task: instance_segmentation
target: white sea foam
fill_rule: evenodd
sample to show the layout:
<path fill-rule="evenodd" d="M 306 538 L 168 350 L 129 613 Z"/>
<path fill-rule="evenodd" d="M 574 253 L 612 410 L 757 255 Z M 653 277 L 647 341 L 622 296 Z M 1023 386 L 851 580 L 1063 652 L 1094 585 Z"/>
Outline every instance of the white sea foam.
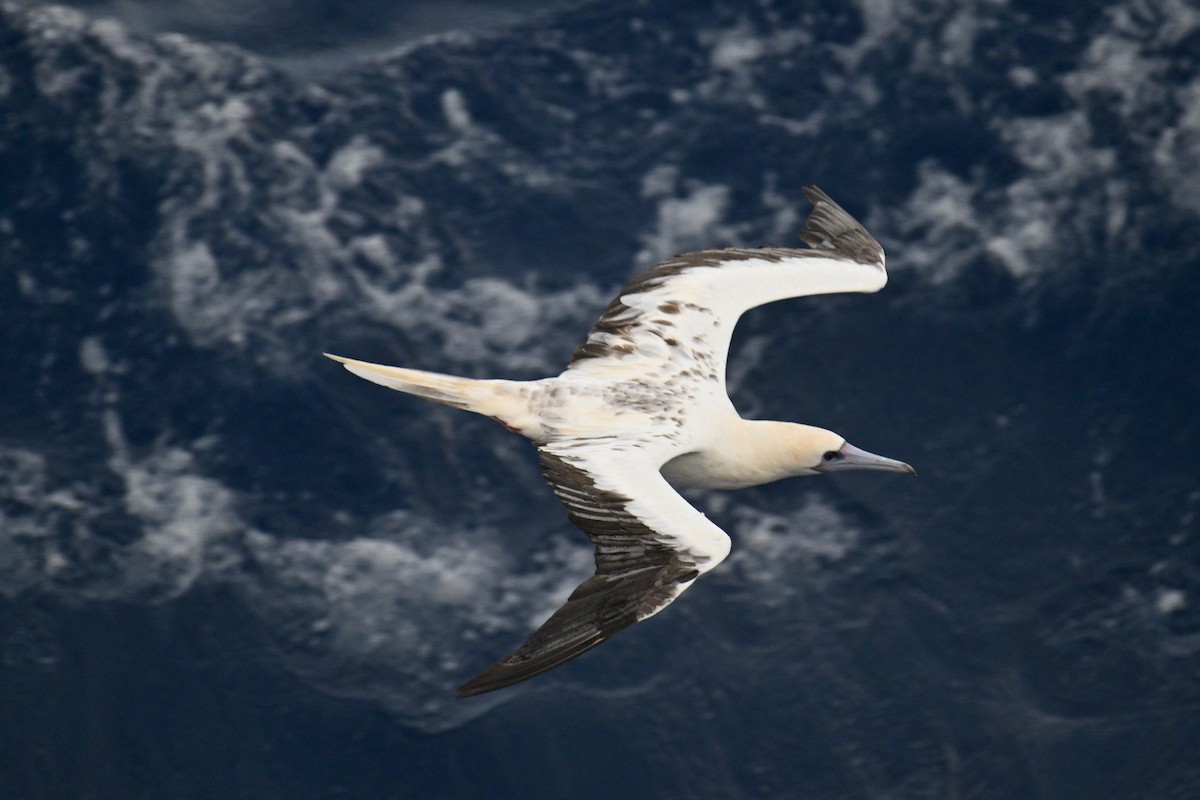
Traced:
<path fill-rule="evenodd" d="M 756 32 L 750 25 L 743 21 L 729 28 L 702 32 L 697 36 L 701 43 L 709 47 L 711 63 L 714 69 L 730 73 L 737 72 L 755 64 L 764 58 L 778 56 L 810 45 L 814 39 L 812 31 L 804 28 L 775 28 L 763 33 Z"/>
<path fill-rule="evenodd" d="M 46 499 L 47 481 L 45 458 L 39 454 L 22 448 L 0 446 L 0 499 L 7 501 L 0 506 L 0 595 L 10 599 L 41 586 L 44 581 L 42 573 L 46 552 L 53 548 L 47 542 L 53 529 L 53 509 Z"/>
<path fill-rule="evenodd" d="M 680 179 L 678 169 L 672 166 L 659 166 L 649 172 L 642 180 L 642 196 L 655 199 L 658 203 L 655 228 L 641 237 L 643 245 L 636 258 L 637 265 L 645 267 L 678 253 L 711 246 L 714 239 L 732 240 L 735 236 L 733 230 L 721 224 L 727 210 L 730 191 L 727 186 Z"/>
<path fill-rule="evenodd" d="M 1177 125 L 1162 132 L 1161 136 L 1153 151 L 1156 174 L 1174 202 L 1200 217 L 1200 78 L 1186 86 L 1176 90 L 1176 98 L 1184 111 Z"/>
<path fill-rule="evenodd" d="M 282 639 L 285 663 L 306 681 L 335 695 L 372 700 L 425 731 L 443 730 L 482 712 L 486 707 L 466 706 L 456 701 L 450 687 L 487 665 L 478 661 L 479 642 L 500 633 L 514 645 L 542 620 L 590 570 L 590 550 L 581 541 L 562 539 L 533 564 L 520 566 L 491 543 L 496 539 L 486 530 L 432 532 L 425 523 L 399 513 L 376 520 L 371 527 L 387 538 L 361 538 L 345 542 L 282 540 L 256 532 L 248 540 L 256 564 L 267 573 L 262 580 L 244 579 L 240 587 L 252 610 Z"/>
<path fill-rule="evenodd" d="M 1049 274 L 1062 274 L 1062 264 L 1078 262 L 1080 248 L 1094 245 L 1096 232 L 1116 245 L 1127 233 L 1130 188 L 1108 132 L 1095 130 L 1097 106 L 1120 116 L 1131 133 L 1149 145 L 1162 193 L 1184 209 L 1200 212 L 1200 83 L 1181 85 L 1170 77 L 1170 49 L 1200 27 L 1200 10 L 1181 0 L 1151 0 L 1140 14 L 1127 5 L 1108 9 L 1108 23 L 1090 40 L 1077 66 L 1054 77 L 1075 103 L 1054 115 L 996 117 L 992 125 L 1004 149 L 1021 170 L 1007 187 L 985 186 L 979 177 L 953 173 L 934 160 L 919 166 L 919 180 L 907 204 L 896 215 L 894 210 L 875 211 L 878 233 L 890 239 L 887 219 L 893 219 L 904 248 L 895 248 L 888 266 L 915 268 L 935 283 L 952 279 L 982 256 L 1001 266 L 1019 280 L 1030 282 Z M 896 42 L 912 43 L 905 69 L 937 75 L 972 63 L 978 34 L 990 24 L 983 9 L 942 3 L 916 5 L 906 0 L 857 0 L 865 33 L 839 53 L 847 67 L 857 65 L 867 53 L 893 48 Z M 1008 77 L 1019 90 L 1039 91 L 1047 77 L 1028 65 L 1015 64 Z M 951 96 L 963 111 L 969 110 L 974 99 L 959 91 Z M 1168 109 L 1181 109 L 1177 119 L 1165 125 L 1159 123 Z M 907 32 L 919 28 L 928 33 L 914 41 Z"/>
<path fill-rule="evenodd" d="M 773 513 L 747 505 L 735 505 L 730 512 L 735 520 L 731 531 L 735 547 L 721 570 L 713 572 L 722 580 L 735 580 L 744 585 L 753 585 L 762 602 L 769 605 L 779 605 L 793 594 L 797 585 L 810 585 L 822 575 L 830 564 L 846 559 L 858 546 L 862 533 L 819 494 L 808 494 L 801 505 L 787 513 Z"/>
<path fill-rule="evenodd" d="M 721 32 L 714 37 L 711 56 L 712 65 L 715 69 L 733 71 L 762 57 L 766 50 L 763 40 L 751 34 L 745 26 L 739 27 Z"/>
<path fill-rule="evenodd" d="M 96 493 L 94 488 L 54 478 L 56 471 L 44 456 L 16 448 L 0 448 L 0 498 L 17 503 L 18 510 L 0 511 L 0 570 L 4 575 L 1 591 L 11 596 L 32 590 L 47 591 L 89 600 L 161 600 L 187 592 L 205 572 L 229 562 L 220 543 L 246 527 L 234 510 L 235 493 L 199 472 L 190 453 L 177 447 L 157 446 L 144 456 L 133 456 L 124 442 L 119 418 L 110 410 L 103 415 L 105 435 L 116 446 L 108 465 L 124 482 L 119 504 L 141 528 L 133 539 L 116 541 L 107 536 L 105 516 L 113 507 L 113 499 Z M 62 531 L 73 532 L 63 540 Z M 70 583 L 58 585 L 66 577 Z"/>
<path fill-rule="evenodd" d="M 805 27 L 777 28 L 759 32 L 744 19 L 731 26 L 698 32 L 697 38 L 702 46 L 708 48 L 711 69 L 705 78 L 686 90 L 677 90 L 677 102 L 688 102 L 697 98 L 710 102 L 726 101 L 760 112 L 767 117 L 770 111 L 766 93 L 762 89 L 760 70 L 767 69 L 781 56 L 811 45 L 813 38 L 812 31 Z"/>
<path fill-rule="evenodd" d="M 113 582 L 93 584 L 87 592 L 92 598 L 165 600 L 186 593 L 213 567 L 226 568 L 236 559 L 232 548 L 233 538 L 248 528 L 236 510 L 237 494 L 216 480 L 201 473 L 191 452 L 178 446 L 157 444 L 145 453 L 134 453 L 124 438 L 122 420 L 111 407 L 103 413 L 105 437 L 112 452 L 107 465 L 124 483 L 123 509 L 140 524 L 140 535 L 129 544 L 117 547 L 110 556 L 121 569 Z"/>
<path fill-rule="evenodd" d="M 498 363 L 507 372 L 553 374 L 563 369 L 569 349 L 558 339 L 546 336 L 547 331 L 573 329 L 583 331 L 604 306 L 606 293 L 588 283 L 557 292 L 540 292 L 519 288 L 509 281 L 492 278 L 473 279 L 455 288 L 432 290 L 419 278 L 394 290 L 381 285 L 354 267 L 350 273 L 359 280 L 358 287 L 366 301 L 360 311 L 364 316 L 409 332 L 422 339 L 439 342 L 441 360 L 461 368 L 497 370 Z M 425 266 L 426 271 L 436 271 L 436 262 Z"/>
<path fill-rule="evenodd" d="M 101 340 L 99 336 L 88 336 L 81 340 L 79 354 L 80 362 L 85 371 L 93 375 L 101 375 L 109 370 L 110 366 L 109 358 Z"/>
<path fill-rule="evenodd" d="M 854 71 L 865 56 L 874 51 L 887 47 L 890 42 L 910 39 L 905 33 L 918 23 L 915 5 L 908 0 L 856 0 L 853 4 L 857 10 L 863 27 L 863 34 L 852 44 L 838 48 L 838 56 L 848 71 Z"/>
<path fill-rule="evenodd" d="M 898 252 L 889 254 L 889 269 L 917 269 L 927 279 L 935 284 L 954 279 L 979 253 L 980 241 L 990 239 L 975 211 L 974 196 L 978 188 L 930 161 L 919 166 L 917 185 L 895 223 L 904 245 Z"/>
<path fill-rule="evenodd" d="M 281 646 L 280 657 L 297 675 L 323 692 L 373 701 L 419 729 L 443 730 L 483 711 L 488 704 L 462 705 L 454 699 L 452 687 L 480 668 L 480 645 L 486 638 L 489 648 L 513 646 L 545 619 L 592 570 L 592 551 L 583 538 L 566 531 L 527 563 L 518 563 L 501 548 L 498 533 L 473 522 L 462 528 L 434 524 L 403 512 L 385 513 L 361 522 L 365 535 L 348 540 L 288 538 L 256 528 L 241 515 L 242 494 L 205 473 L 194 455 L 180 447 L 159 443 L 140 453 L 126 442 L 121 419 L 111 409 L 103 414 L 104 432 L 112 451 L 108 466 L 122 481 L 118 504 L 139 527 L 136 535 L 116 543 L 94 526 L 112 502 L 71 484 L 56 485 L 45 456 L 17 448 L 0 446 L 0 596 L 11 598 L 30 592 L 49 592 L 74 600 L 158 602 L 177 597 L 204 583 L 230 586 Z M 66 550 L 58 531 L 74 530 Z"/>
<path fill-rule="evenodd" d="M 1188 605 L 1187 596 L 1184 591 L 1177 589 L 1159 588 L 1155 600 L 1155 607 L 1158 612 L 1163 615 L 1168 615 L 1186 609 Z"/>
<path fill-rule="evenodd" d="M 335 151 L 326 169 L 326 177 L 329 184 L 334 190 L 343 190 L 358 186 L 364 174 L 385 162 L 385 153 L 381 148 L 371 143 L 366 136 L 359 135 Z"/>
<path fill-rule="evenodd" d="M 446 89 L 441 96 L 441 108 L 448 124 L 453 128 L 464 133 L 469 132 L 472 126 L 471 115 L 462 92 L 456 89 Z"/>
<path fill-rule="evenodd" d="M 882 214 L 894 220 L 905 243 L 888 262 L 898 269 L 916 268 L 934 284 L 951 280 L 983 256 L 1004 267 L 1015 279 L 1035 280 L 1078 260 L 1076 250 L 1084 245 L 1076 232 L 1090 223 L 1112 238 L 1119 235 L 1124 223 L 1126 185 L 1116 169 L 1113 150 L 1094 145 L 1087 116 L 1081 111 L 1070 111 L 1056 116 L 998 121 L 997 130 L 1013 158 L 1023 165 L 1022 174 L 1001 190 L 984 186 L 981 178 L 964 179 L 931 161 L 919 166 L 917 185 L 904 207 Z"/>
<path fill-rule="evenodd" d="M 211 230 L 210 216 L 222 205 L 236 205 L 250 195 L 245 169 L 235 152 L 252 114 L 247 106 L 230 101 L 180 124 L 175 140 L 199 163 L 200 191 L 168 202 L 162 211 L 167 221 L 156 240 L 154 263 L 166 303 L 194 343 L 203 347 L 245 347 L 253 336 L 276 343 L 258 353 L 259 364 L 279 374 L 305 370 L 313 361 L 296 358 L 287 333 L 321 315 L 327 319 L 356 316 L 411 333 L 417 341 L 442 344 L 442 358 L 457 366 L 504 362 L 513 370 L 557 370 L 569 347 L 544 334 L 565 322 L 581 331 L 603 307 L 602 292 L 587 283 L 551 294 L 501 278 L 472 280 L 456 288 L 428 289 L 428 279 L 441 271 L 441 243 L 433 238 L 437 225 L 420 199 L 399 195 L 393 215 L 383 214 L 382 227 L 356 232 L 363 226 L 344 209 L 344 197 L 358 188 L 367 172 L 385 164 L 385 152 L 359 135 L 335 151 L 323 167 L 288 142 L 276 142 L 264 152 L 272 159 L 272 204 L 248 210 L 284 246 L 275 253 L 229 229 L 214 242 L 201 232 Z M 488 148 L 496 136 L 471 125 L 452 147 Z M 414 262 L 396 254 L 411 251 L 414 239 L 425 256 Z M 216 247 L 234 247 L 233 260 L 223 264 Z M 276 259 L 286 253 L 286 267 Z"/>
<path fill-rule="evenodd" d="M 1077 262 L 1080 248 L 1094 245 L 1096 232 L 1116 244 L 1126 233 L 1130 191 L 1115 152 L 1089 110 L 1105 92 L 1117 92 L 1116 110 L 1137 131 L 1162 108 L 1182 108 L 1177 124 L 1146 131 L 1163 191 L 1183 208 L 1200 209 L 1200 93 L 1199 85 L 1181 87 L 1164 76 L 1172 61 L 1155 51 L 1179 42 L 1200 24 L 1200 13 L 1178 0 L 1155 0 L 1154 12 L 1136 16 L 1123 7 L 1113 9 L 1109 26 L 1092 40 L 1078 66 L 1057 77 L 1076 105 L 1051 116 L 996 117 L 992 129 L 1021 171 L 1009 185 L 999 190 L 979 177 L 951 171 L 934 160 L 921 165 L 917 187 L 902 210 L 874 210 L 868 219 L 883 237 L 903 240 L 892 262 L 898 269 L 915 268 L 934 283 L 952 280 L 983 258 L 1000 266 L 1020 281 L 1033 282 L 1048 274 L 1062 275 L 1062 264 Z M 868 107 L 880 97 L 872 76 L 851 69 L 872 52 L 894 52 L 899 43 L 908 43 L 906 70 L 944 76 L 948 68 L 966 68 L 974 62 L 979 35 L 991 24 L 987 10 L 944 3 L 917 5 L 905 0 L 861 0 L 856 5 L 865 26 L 861 37 L 837 51 L 846 73 L 822 73 L 832 93 L 849 92 Z M 643 193 L 660 199 L 655 230 L 645 235 L 639 265 L 692 246 L 692 232 L 704 228 L 711 239 L 721 237 L 726 198 L 719 186 L 685 185 L 674 167 L 659 167 L 645 177 Z M 744 20 L 698 36 L 710 48 L 713 76 L 689 92 L 707 96 L 736 96 L 739 106 L 758 108 L 756 65 L 804 42 L 785 28 L 760 33 Z M 787 119 L 764 107 L 761 120 L 805 137 L 816 134 L 826 122 L 819 107 L 808 120 Z M 1017 87 L 1037 92 L 1044 79 L 1028 66 L 1015 64 L 1010 74 Z M 974 98 L 950 85 L 951 98 L 965 113 L 971 110 Z M 917 28 L 927 33 L 915 40 L 909 32 Z M 898 236 L 888 236 L 891 218 Z"/>

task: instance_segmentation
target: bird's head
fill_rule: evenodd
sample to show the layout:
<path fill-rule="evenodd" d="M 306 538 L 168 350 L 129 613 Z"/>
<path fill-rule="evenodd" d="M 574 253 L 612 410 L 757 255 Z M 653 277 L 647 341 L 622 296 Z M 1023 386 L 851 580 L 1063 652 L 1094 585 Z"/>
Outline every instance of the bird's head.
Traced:
<path fill-rule="evenodd" d="M 793 444 L 795 461 L 813 474 L 854 470 L 876 470 L 900 472 L 915 475 L 915 470 L 907 463 L 873 454 L 849 444 L 843 437 L 831 431 L 811 426 L 799 426 L 804 429 Z"/>

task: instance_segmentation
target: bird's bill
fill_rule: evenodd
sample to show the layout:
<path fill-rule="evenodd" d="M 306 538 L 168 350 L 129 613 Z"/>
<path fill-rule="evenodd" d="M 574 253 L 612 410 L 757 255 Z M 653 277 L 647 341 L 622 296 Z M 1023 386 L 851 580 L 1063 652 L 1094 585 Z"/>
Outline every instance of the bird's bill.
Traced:
<path fill-rule="evenodd" d="M 825 472 L 855 470 L 875 470 L 901 472 L 916 475 L 914 468 L 905 462 L 873 454 L 849 444 L 845 443 L 839 450 L 840 458 L 818 465 L 815 470 Z"/>

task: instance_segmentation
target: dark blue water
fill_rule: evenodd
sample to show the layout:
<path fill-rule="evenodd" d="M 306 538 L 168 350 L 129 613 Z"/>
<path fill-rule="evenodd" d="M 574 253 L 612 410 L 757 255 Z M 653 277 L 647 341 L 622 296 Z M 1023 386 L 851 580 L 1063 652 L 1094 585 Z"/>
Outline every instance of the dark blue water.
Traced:
<path fill-rule="evenodd" d="M 206 28 L 97 22 L 73 12 L 0 3 L 0 748 L 0 797 L 140 797 L 1185 798 L 1199 793 L 1200 609 L 1200 234 L 1200 17 L 1166 0 L 1053 13 L 1027 5 L 710 3 L 603 3 L 364 57 L 350 22 L 281 26 L 282 45 Z M 533 377 L 557 373 L 622 280 L 661 257 L 696 247 L 793 243 L 807 207 L 799 187 L 815 181 L 862 220 L 887 249 L 891 283 L 880 295 L 793 300 L 748 314 L 735 337 L 729 381 L 745 416 L 810 421 L 917 467 L 919 478 L 850 474 L 693 498 L 734 540 L 734 554 L 666 611 L 573 663 L 519 688 L 463 703 L 452 688 L 516 645 L 591 569 L 591 554 L 541 481 L 532 449 L 495 424 L 366 385 L 319 356 L 322 351 L 474 376 Z M 295 54 L 320 53 L 322 68 L 296 68 Z"/>

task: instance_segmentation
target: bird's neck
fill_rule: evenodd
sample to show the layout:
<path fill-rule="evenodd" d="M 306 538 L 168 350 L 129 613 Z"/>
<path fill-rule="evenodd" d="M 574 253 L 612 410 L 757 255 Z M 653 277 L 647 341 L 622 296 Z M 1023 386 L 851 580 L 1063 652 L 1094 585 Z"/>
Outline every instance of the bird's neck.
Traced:
<path fill-rule="evenodd" d="M 813 428 L 795 423 L 765 420 L 739 420 L 729 451 L 730 461 L 741 465 L 748 478 L 754 478 L 753 482 L 744 485 L 757 485 L 799 475 L 812 474 L 811 469 L 798 463 L 797 454 L 805 450 Z"/>

